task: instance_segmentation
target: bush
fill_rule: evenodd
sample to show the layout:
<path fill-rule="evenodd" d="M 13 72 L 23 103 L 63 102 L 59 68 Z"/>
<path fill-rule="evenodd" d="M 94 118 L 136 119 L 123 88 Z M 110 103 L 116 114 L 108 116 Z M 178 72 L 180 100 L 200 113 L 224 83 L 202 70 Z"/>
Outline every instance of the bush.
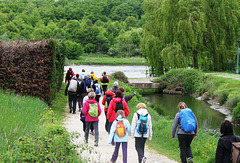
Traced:
<path fill-rule="evenodd" d="M 42 122 L 34 136 L 24 136 L 19 138 L 15 142 L 13 147 L 9 147 L 8 151 L 3 155 L 1 159 L 5 162 L 81 162 L 80 157 L 78 157 L 76 147 L 75 145 L 71 143 L 72 139 L 77 138 L 79 135 L 75 133 L 71 133 L 67 132 L 66 128 L 65 128 L 58 124 L 52 122 L 55 122 L 52 110 L 48 110 L 43 116 L 40 122 Z"/>
<path fill-rule="evenodd" d="M 221 106 L 222 105 L 227 101 L 227 100 L 229 93 L 229 91 L 228 90 L 224 90 L 220 92 L 217 94 L 217 99 Z"/>
<path fill-rule="evenodd" d="M 239 102 L 240 102 L 240 97 L 239 96 L 235 96 L 234 98 L 234 96 L 230 96 L 227 101 L 226 104 L 228 106 L 232 108 L 236 107 Z"/>
<path fill-rule="evenodd" d="M 118 71 L 116 72 L 115 72 L 111 74 L 112 76 L 120 81 L 125 83 L 129 83 L 128 78 L 129 77 L 125 77 L 127 76 L 123 73 L 124 72 Z"/>
<path fill-rule="evenodd" d="M 233 110 L 232 115 L 232 119 L 237 122 L 239 123 L 240 121 L 240 101 L 235 108 Z"/>

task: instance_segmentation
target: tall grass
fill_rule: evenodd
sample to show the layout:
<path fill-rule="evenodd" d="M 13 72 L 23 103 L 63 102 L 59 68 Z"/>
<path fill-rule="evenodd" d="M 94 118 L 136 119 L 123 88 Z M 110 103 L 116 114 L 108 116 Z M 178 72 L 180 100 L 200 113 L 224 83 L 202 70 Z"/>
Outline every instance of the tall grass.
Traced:
<path fill-rule="evenodd" d="M 30 136 L 33 135 L 42 113 L 46 110 L 47 106 L 48 105 L 44 102 L 36 98 L 24 96 L 17 95 L 0 90 L 0 113 L 1 111 L 0 118 L 0 153 L 7 150 L 7 149 L 9 145 L 11 146 L 13 142 L 16 138 L 21 136 L 28 135 Z"/>

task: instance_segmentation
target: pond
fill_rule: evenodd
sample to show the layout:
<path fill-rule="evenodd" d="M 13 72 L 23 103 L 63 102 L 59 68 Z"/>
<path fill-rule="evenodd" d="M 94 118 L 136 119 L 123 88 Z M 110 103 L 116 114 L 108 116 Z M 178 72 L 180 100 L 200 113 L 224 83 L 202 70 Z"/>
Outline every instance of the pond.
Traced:
<path fill-rule="evenodd" d="M 178 110 L 177 106 L 179 102 L 184 101 L 187 105 L 188 107 L 192 109 L 194 113 L 198 120 L 199 127 L 204 130 L 213 135 L 220 132 L 219 131 L 220 125 L 222 121 L 227 117 L 223 114 L 218 111 L 211 108 L 210 109 L 210 104 L 207 103 L 203 101 L 200 101 L 190 96 L 175 95 L 161 94 L 149 94 L 147 95 L 143 95 L 144 98 L 152 104 L 153 104 L 157 105 L 156 110 L 159 114 L 166 116 L 168 116 L 173 119 L 174 119 L 175 115 L 178 111 Z M 240 135 L 239 127 L 235 127 L 237 128 L 234 128 L 234 132 L 236 135 Z"/>
<path fill-rule="evenodd" d="M 65 74 L 69 68 L 70 67 L 72 68 L 74 73 L 76 74 L 79 73 L 79 75 L 82 71 L 82 69 L 85 69 L 86 73 L 89 74 L 90 74 L 91 71 L 94 71 L 94 74 L 99 78 L 105 70 L 108 73 L 106 74 L 110 74 L 117 71 L 121 71 L 129 78 L 144 78 L 148 77 L 149 71 L 150 68 L 147 66 L 120 66 L 100 65 L 76 65 L 74 66 L 65 66 L 64 68 Z"/>

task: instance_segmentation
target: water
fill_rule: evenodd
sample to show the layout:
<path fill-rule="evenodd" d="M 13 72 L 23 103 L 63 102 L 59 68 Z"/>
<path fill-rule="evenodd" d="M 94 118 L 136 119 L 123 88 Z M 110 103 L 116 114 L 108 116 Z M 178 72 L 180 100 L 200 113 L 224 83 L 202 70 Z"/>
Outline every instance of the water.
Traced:
<path fill-rule="evenodd" d="M 107 73 L 108 74 L 110 74 L 117 71 L 121 71 L 129 78 L 144 78 L 148 77 L 149 67 L 147 66 L 118 66 L 100 65 L 77 65 L 73 66 L 65 66 L 64 68 L 65 74 L 69 68 L 70 67 L 72 67 L 73 71 L 75 74 L 79 73 L 79 75 L 82 71 L 82 69 L 85 69 L 86 73 L 86 74 L 90 74 L 90 73 L 92 70 L 98 79 L 102 74 L 105 70 Z"/>
<path fill-rule="evenodd" d="M 144 98 L 152 104 L 156 104 L 158 106 L 156 111 L 160 114 L 163 115 L 168 116 L 173 119 L 174 119 L 176 113 L 179 111 L 177 107 L 178 103 L 182 101 L 186 103 L 188 107 L 192 109 L 194 113 L 197 118 L 199 127 L 204 130 L 213 135 L 219 134 L 220 131 L 219 131 L 221 123 L 225 118 L 226 120 L 226 115 L 223 114 L 218 111 L 211 108 L 210 104 L 206 103 L 207 102 L 197 100 L 194 98 L 190 96 L 175 95 L 161 94 L 151 94 L 149 95 L 143 95 Z M 237 127 L 233 130 L 236 135 L 240 135 L 240 131 Z"/>

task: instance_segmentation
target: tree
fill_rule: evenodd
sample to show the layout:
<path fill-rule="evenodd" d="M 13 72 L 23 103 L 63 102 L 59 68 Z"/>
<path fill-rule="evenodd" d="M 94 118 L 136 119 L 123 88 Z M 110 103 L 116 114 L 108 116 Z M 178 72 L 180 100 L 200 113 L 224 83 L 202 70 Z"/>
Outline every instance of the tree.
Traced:
<path fill-rule="evenodd" d="M 237 9 L 237 0 L 226 1 L 206 0 L 149 0 L 144 2 L 144 8 L 146 15 L 146 22 L 143 28 L 144 30 L 142 49 L 144 54 L 158 75 L 162 74 L 167 70 L 171 68 L 186 67 L 193 67 L 198 69 L 219 70 L 224 70 L 227 61 L 231 60 L 231 57 L 228 55 L 233 43 L 229 38 L 228 33 L 230 33 L 231 39 L 236 38 L 237 25 L 238 27 L 240 22 L 237 22 L 239 15 L 231 9 Z M 207 59 L 208 65 L 205 64 Z"/>
<path fill-rule="evenodd" d="M 66 42 L 65 40 L 66 50 L 66 55 L 68 59 L 78 59 L 79 56 L 83 54 L 84 50 L 83 52 L 83 46 L 82 48 L 81 44 L 67 40 Z"/>

